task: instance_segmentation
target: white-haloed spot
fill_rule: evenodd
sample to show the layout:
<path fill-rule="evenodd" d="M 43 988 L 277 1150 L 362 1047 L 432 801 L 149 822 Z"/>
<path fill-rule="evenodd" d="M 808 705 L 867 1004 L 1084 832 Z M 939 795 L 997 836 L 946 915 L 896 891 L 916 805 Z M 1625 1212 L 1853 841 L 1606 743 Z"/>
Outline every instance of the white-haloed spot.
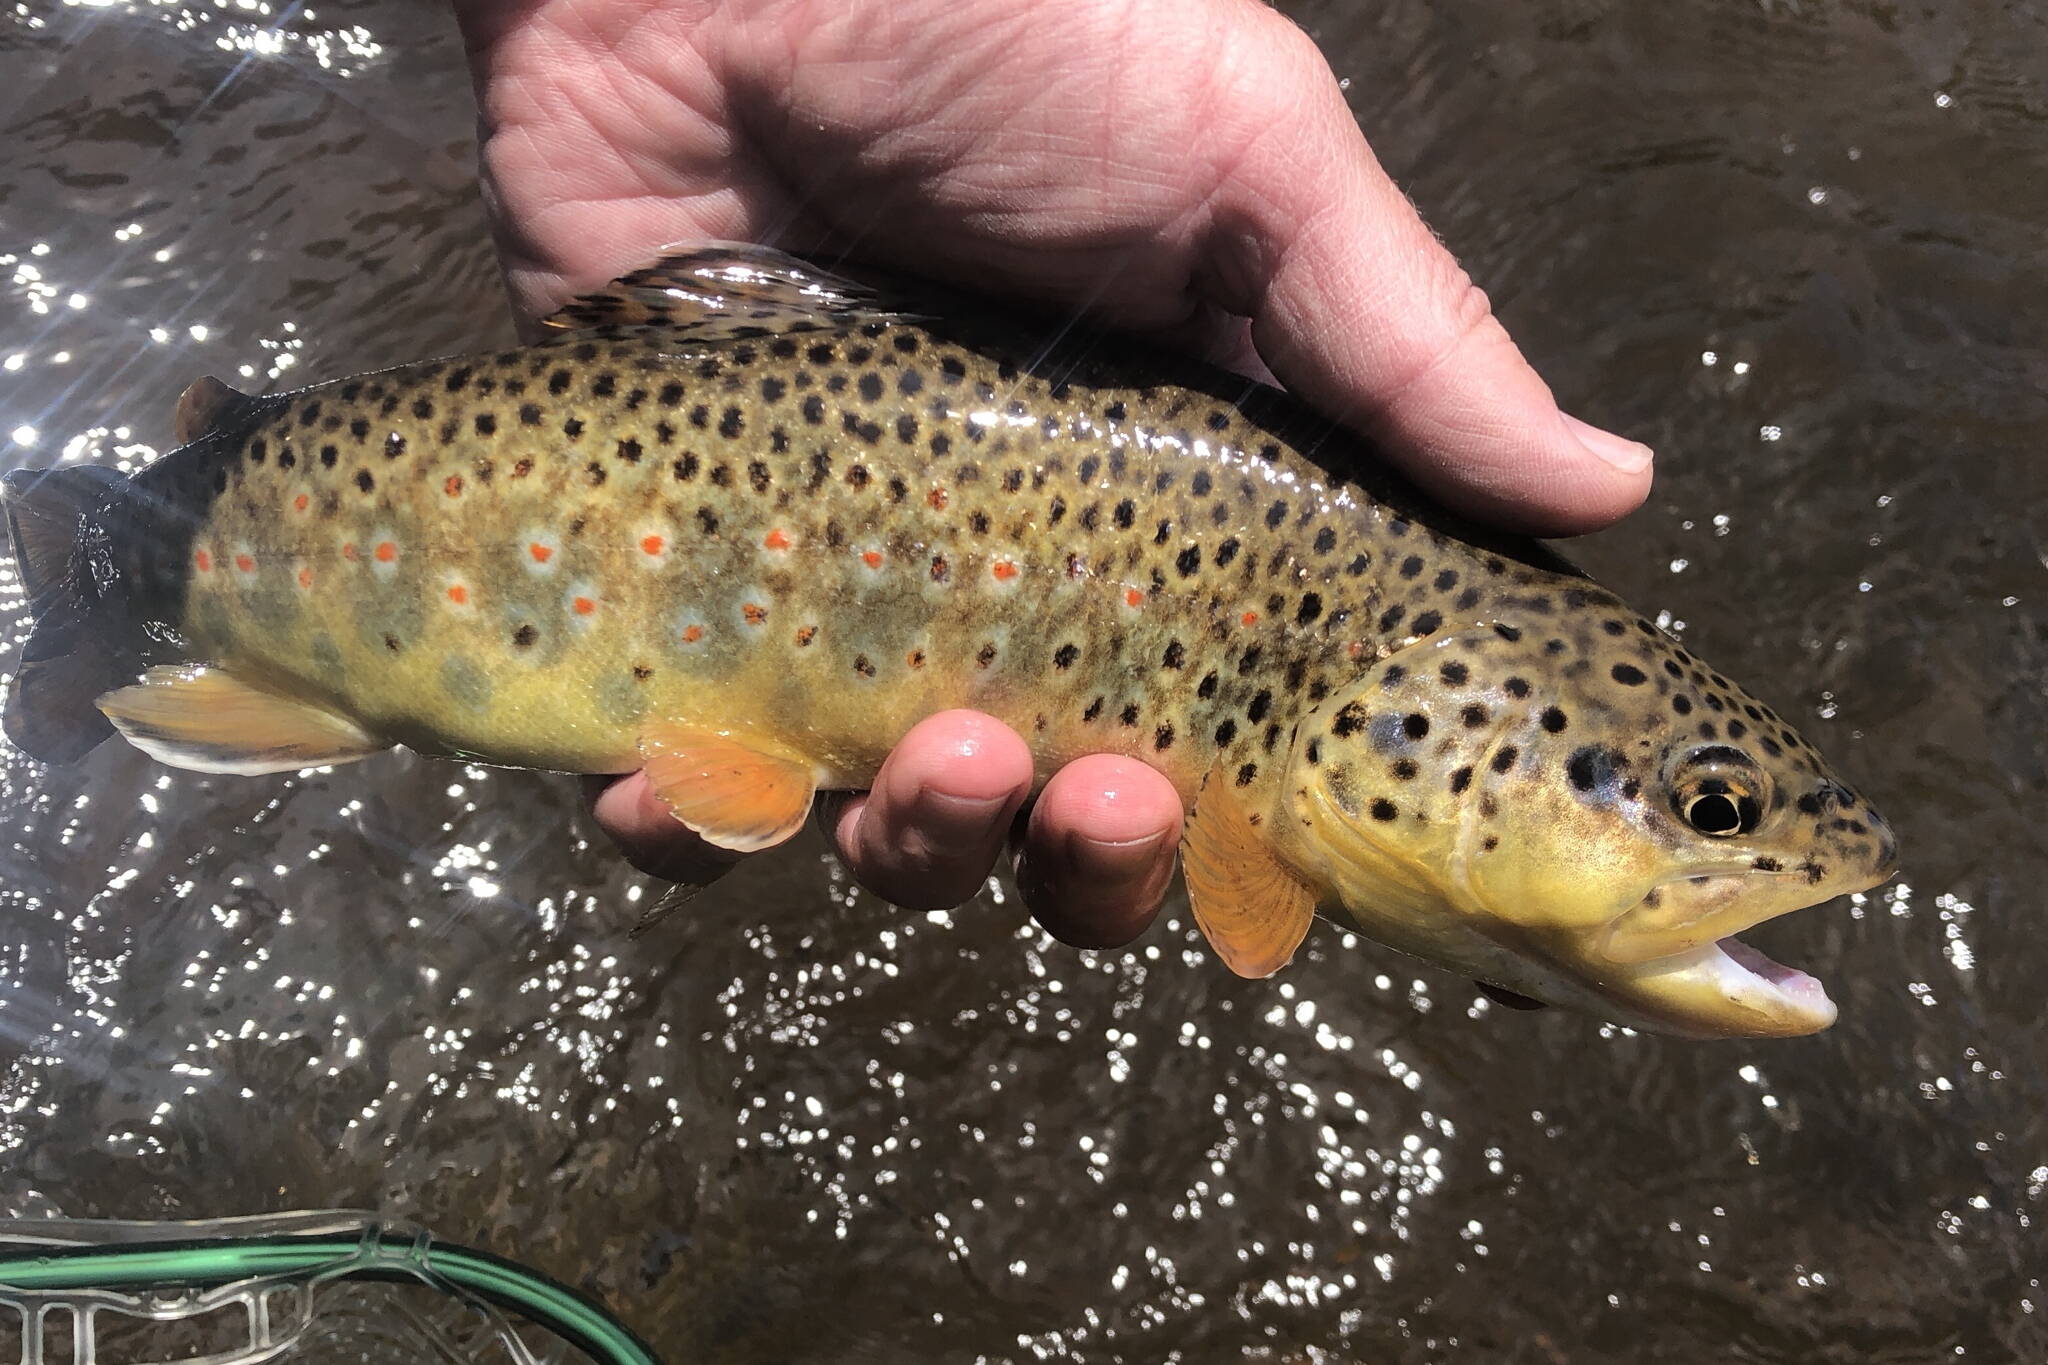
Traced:
<path fill-rule="evenodd" d="M 675 619 L 670 637 L 678 648 L 688 651 L 699 649 L 706 645 L 711 637 L 711 627 L 702 614 L 693 608 L 678 614 Z"/>
<path fill-rule="evenodd" d="M 778 624 L 774 600 L 764 587 L 757 585 L 749 585 L 740 591 L 730 619 L 734 627 L 751 632 L 757 632 L 771 625 Z"/>
<path fill-rule="evenodd" d="M 259 565 L 254 550 L 246 544 L 237 544 L 230 550 L 227 562 L 237 581 L 247 582 L 255 578 Z"/>
<path fill-rule="evenodd" d="M 667 566 L 674 548 L 674 538 L 667 530 L 657 526 L 649 525 L 641 528 L 634 538 L 632 557 L 641 563 L 644 568 L 657 569 Z"/>
<path fill-rule="evenodd" d="M 597 584 L 589 581 L 580 581 L 571 585 L 562 598 L 563 611 L 572 629 L 580 631 L 589 629 L 603 612 L 603 603 Z"/>
<path fill-rule="evenodd" d="M 857 558 L 866 570 L 875 573 L 881 573 L 886 567 L 888 562 L 886 553 L 880 545 L 867 544 L 856 547 L 855 552 Z"/>
<path fill-rule="evenodd" d="M 558 570 L 562 556 L 560 540 L 554 533 L 541 530 L 530 530 L 519 537 L 515 550 L 518 559 L 527 571 L 538 576 L 550 576 Z"/>
<path fill-rule="evenodd" d="M 403 547 L 389 528 L 380 528 L 358 543 L 358 553 L 380 579 L 388 580 L 395 576 L 400 562 L 403 558 Z"/>
<path fill-rule="evenodd" d="M 458 574 L 447 574 L 442 577 L 439 584 L 439 604 L 449 610 L 460 613 L 473 613 L 476 609 L 476 588 L 465 576 Z"/>

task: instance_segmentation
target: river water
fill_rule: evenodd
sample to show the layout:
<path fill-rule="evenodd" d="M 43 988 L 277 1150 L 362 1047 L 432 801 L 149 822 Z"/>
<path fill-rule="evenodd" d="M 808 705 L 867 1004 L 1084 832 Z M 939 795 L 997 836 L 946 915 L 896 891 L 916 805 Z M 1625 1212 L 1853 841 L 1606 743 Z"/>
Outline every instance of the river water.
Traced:
<path fill-rule="evenodd" d="M 1662 459 L 1650 505 L 1573 555 L 1798 723 L 1899 826 L 1905 863 L 1894 885 L 1766 928 L 1760 943 L 1830 982 L 1843 1022 L 1812 1040 L 1696 1045 L 1482 1005 L 1469 985 L 1320 927 L 1297 965 L 1269 983 L 1235 981 L 1205 956 L 1183 907 L 1126 953 L 1078 953 L 1044 939 L 1000 886 L 952 914 L 906 915 L 852 888 L 814 841 L 754 862 L 648 938 L 629 939 L 644 884 L 605 849 L 566 779 L 386 757 L 326 775 L 224 780 L 168 771 L 113 743 L 66 772 L 0 759 L 0 1215 L 194 1217 L 321 1206 L 372 1207 L 534 1264 L 600 1294 L 674 1361 L 1934 1362 L 2048 1360 L 2048 1037 L 2041 1032 L 2048 796 L 2048 17 L 2023 4 L 1560 0 L 1518 5 L 1325 2 L 1294 7 L 1326 48 L 1368 133 L 1573 410 L 1654 443 Z M 173 399 L 198 374 L 278 388 L 510 336 L 472 173 L 472 114 L 457 41 L 439 8 L 402 0 L 276 6 L 26 0 L 0 21 L 0 468 L 70 457 L 134 464 L 167 447 Z M 1 668 L 26 629 L 18 583 L 0 576 Z"/>

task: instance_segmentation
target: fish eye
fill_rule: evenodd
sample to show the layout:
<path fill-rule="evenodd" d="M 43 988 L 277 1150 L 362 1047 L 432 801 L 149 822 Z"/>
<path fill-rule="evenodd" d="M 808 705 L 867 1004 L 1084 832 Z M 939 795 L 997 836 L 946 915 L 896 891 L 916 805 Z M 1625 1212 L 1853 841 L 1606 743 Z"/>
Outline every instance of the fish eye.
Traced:
<path fill-rule="evenodd" d="M 1768 777 L 1743 752 L 1722 745 L 1695 751 L 1687 757 L 1675 781 L 1671 799 L 1674 810 L 1694 832 L 1713 838 L 1733 838 L 1753 832 L 1761 820 Z"/>
<path fill-rule="evenodd" d="M 1740 800 L 1725 793 L 1704 792 L 1691 797 L 1684 806 L 1683 815 L 1688 824 L 1697 832 L 1716 837 L 1729 837 L 1744 832 L 1746 823 Z"/>

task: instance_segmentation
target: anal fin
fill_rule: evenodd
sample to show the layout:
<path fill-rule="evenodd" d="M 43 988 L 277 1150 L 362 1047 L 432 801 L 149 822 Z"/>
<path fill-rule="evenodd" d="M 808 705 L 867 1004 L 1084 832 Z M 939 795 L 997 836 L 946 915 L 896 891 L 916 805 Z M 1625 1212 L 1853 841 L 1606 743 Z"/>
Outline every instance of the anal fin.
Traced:
<path fill-rule="evenodd" d="M 639 745 L 649 786 L 679 821 L 715 846 L 737 852 L 754 852 L 781 842 L 799 829 L 808 812 L 817 786 L 812 766 L 790 755 L 727 734 L 673 723 L 655 723 L 643 730 Z"/>
<path fill-rule="evenodd" d="M 1227 778 L 1218 769 L 1205 780 L 1182 840 L 1182 861 L 1191 907 L 1199 926 L 1222 962 L 1238 976 L 1263 979 L 1288 964 L 1306 934 L 1314 916 L 1315 892 L 1279 862 Z"/>
<path fill-rule="evenodd" d="M 96 706 L 125 738 L 160 762 L 189 770 L 247 775 L 281 772 L 354 761 L 391 746 L 348 719 L 321 706 L 250 686 L 222 668 L 206 666 L 161 666 L 149 669 L 138 683 L 99 696 Z"/>

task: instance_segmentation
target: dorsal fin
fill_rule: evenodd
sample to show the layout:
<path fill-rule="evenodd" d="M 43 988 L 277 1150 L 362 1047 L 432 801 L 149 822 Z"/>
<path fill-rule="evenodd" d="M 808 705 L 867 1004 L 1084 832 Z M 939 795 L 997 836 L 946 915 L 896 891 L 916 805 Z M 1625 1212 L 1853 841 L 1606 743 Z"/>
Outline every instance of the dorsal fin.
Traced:
<path fill-rule="evenodd" d="M 651 263 L 572 301 L 541 321 L 544 326 L 568 331 L 607 327 L 668 327 L 698 341 L 719 341 L 844 327 L 866 321 L 909 317 L 867 287 L 771 248 L 736 244 L 667 248 Z"/>
<path fill-rule="evenodd" d="M 174 414 L 174 439 L 179 446 L 190 444 L 227 423 L 255 399 L 212 376 L 205 376 L 189 385 L 180 396 Z"/>

